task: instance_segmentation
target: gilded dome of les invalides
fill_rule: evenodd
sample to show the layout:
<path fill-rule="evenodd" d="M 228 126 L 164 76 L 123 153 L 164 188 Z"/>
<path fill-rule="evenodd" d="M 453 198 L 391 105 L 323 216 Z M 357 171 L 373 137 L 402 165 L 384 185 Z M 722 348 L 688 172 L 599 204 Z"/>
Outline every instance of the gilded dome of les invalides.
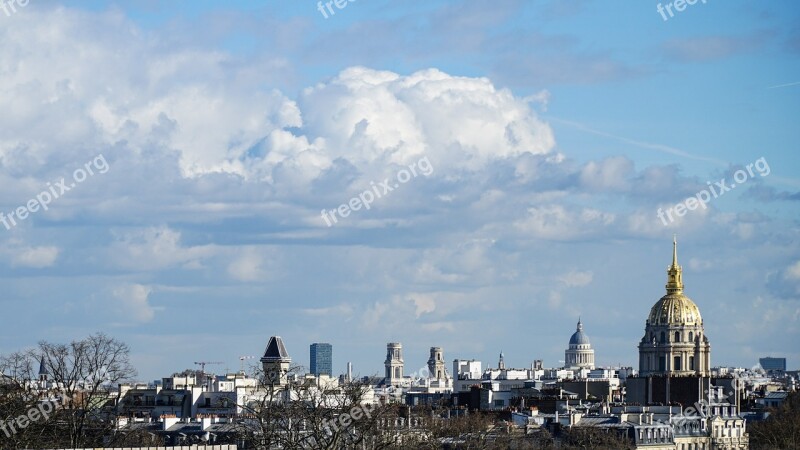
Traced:
<path fill-rule="evenodd" d="M 677 262 L 677 245 L 674 241 L 673 252 L 673 262 L 668 271 L 667 294 L 654 304 L 648 317 L 647 323 L 651 325 L 676 326 L 698 326 L 702 325 L 702 318 L 698 307 L 690 298 L 683 294 L 682 269 Z"/>

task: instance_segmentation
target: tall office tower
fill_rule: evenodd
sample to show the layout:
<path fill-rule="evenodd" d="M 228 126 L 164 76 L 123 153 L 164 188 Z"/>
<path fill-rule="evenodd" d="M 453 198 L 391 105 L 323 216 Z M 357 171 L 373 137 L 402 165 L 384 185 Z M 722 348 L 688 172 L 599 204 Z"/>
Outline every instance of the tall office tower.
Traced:
<path fill-rule="evenodd" d="M 310 370 L 315 376 L 324 375 L 332 376 L 332 345 L 328 343 L 314 343 L 310 345 Z"/>

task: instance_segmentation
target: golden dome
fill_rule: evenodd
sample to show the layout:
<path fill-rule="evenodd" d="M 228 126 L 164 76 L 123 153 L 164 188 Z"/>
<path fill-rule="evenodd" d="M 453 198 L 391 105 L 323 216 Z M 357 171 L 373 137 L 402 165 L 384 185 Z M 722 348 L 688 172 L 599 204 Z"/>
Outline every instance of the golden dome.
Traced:
<path fill-rule="evenodd" d="M 672 264 L 668 268 L 667 275 L 668 273 L 666 288 L 667 294 L 660 299 L 651 309 L 648 319 L 649 325 L 702 325 L 702 320 L 699 309 L 695 303 L 689 298 L 683 294 L 682 269 L 678 263 L 677 254 L 677 243 L 675 237 L 673 240 L 673 259 Z"/>
<path fill-rule="evenodd" d="M 702 325 L 702 320 L 699 309 L 695 303 L 690 298 L 679 292 L 671 292 L 661 298 L 651 309 L 648 319 L 649 325 L 667 325 L 671 326 L 678 325 Z"/>

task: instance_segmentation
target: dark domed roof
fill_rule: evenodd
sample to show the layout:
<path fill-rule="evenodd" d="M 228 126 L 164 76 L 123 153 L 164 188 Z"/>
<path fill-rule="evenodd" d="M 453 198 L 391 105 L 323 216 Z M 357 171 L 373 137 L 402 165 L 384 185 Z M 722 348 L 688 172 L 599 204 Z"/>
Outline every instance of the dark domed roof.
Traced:
<path fill-rule="evenodd" d="M 591 345 L 588 336 L 584 333 L 581 321 L 579 319 L 576 332 L 570 337 L 569 345 Z"/>

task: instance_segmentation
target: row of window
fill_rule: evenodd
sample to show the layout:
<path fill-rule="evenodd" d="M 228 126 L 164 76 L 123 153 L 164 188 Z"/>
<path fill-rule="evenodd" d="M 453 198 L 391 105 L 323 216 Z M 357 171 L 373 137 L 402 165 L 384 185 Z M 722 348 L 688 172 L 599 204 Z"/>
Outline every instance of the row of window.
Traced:
<path fill-rule="evenodd" d="M 675 338 L 670 342 L 683 342 L 682 337 L 680 331 L 675 331 L 673 337 Z M 660 337 L 659 342 L 662 343 L 667 343 L 667 336 L 666 332 L 662 331 L 659 336 Z M 693 331 L 689 331 L 687 336 L 688 336 L 687 342 L 694 342 L 694 335 Z M 655 341 L 656 337 L 654 332 L 651 332 L 651 341 Z M 697 336 L 701 340 L 701 335 L 699 332 Z"/>
<path fill-rule="evenodd" d="M 706 444 L 704 443 L 698 444 L 694 444 L 690 443 L 688 444 L 685 443 L 681 444 L 680 450 L 706 450 Z"/>
<path fill-rule="evenodd" d="M 666 356 L 659 356 L 659 365 L 658 370 L 661 371 L 671 370 L 676 371 L 680 371 L 685 370 L 692 371 L 696 370 L 695 367 L 695 356 L 688 356 L 688 363 L 684 368 L 682 357 L 680 356 L 673 356 L 672 367 L 669 369 L 667 369 L 666 364 Z"/>

